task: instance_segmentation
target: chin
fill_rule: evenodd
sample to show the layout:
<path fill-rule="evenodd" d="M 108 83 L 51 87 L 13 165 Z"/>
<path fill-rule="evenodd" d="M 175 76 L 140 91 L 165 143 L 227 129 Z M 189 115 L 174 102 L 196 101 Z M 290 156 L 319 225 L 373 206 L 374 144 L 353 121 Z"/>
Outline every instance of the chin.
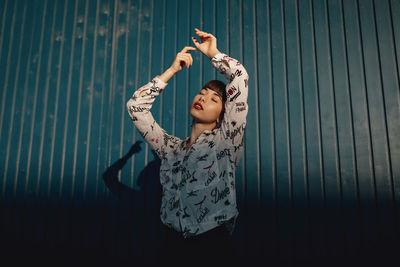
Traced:
<path fill-rule="evenodd" d="M 198 113 L 198 110 L 197 110 L 193 108 L 191 108 L 190 112 L 190 116 L 191 115 L 193 119 L 200 120 L 201 120 L 201 118 Z"/>
<path fill-rule="evenodd" d="M 195 120 L 195 122 L 206 124 L 210 124 L 215 122 L 215 120 L 208 120 L 205 118 L 198 115 L 200 114 L 195 114 L 198 112 L 196 112 L 197 110 L 193 108 L 190 111 L 190 115 L 191 115 L 193 120 Z"/>

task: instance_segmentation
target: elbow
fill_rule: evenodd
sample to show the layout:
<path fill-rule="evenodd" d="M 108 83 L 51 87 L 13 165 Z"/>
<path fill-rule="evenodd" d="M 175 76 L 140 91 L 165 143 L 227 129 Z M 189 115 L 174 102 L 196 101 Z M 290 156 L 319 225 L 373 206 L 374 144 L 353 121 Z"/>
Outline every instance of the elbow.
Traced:
<path fill-rule="evenodd" d="M 137 106 L 137 102 L 133 99 L 131 98 L 127 101 L 126 106 L 127 110 L 130 115 L 132 115 L 135 111 L 136 110 L 135 107 Z"/>
<path fill-rule="evenodd" d="M 134 115 L 136 108 L 135 109 L 136 104 L 134 100 L 132 99 L 130 99 L 126 104 L 126 106 L 128 113 L 132 120 L 135 120 L 133 119 L 137 117 Z"/>
<path fill-rule="evenodd" d="M 243 74 L 245 79 L 249 79 L 249 76 L 247 71 L 243 66 Z"/>
<path fill-rule="evenodd" d="M 132 98 L 131 98 L 127 101 L 126 105 L 128 112 L 133 105 L 134 107 L 134 102 Z"/>

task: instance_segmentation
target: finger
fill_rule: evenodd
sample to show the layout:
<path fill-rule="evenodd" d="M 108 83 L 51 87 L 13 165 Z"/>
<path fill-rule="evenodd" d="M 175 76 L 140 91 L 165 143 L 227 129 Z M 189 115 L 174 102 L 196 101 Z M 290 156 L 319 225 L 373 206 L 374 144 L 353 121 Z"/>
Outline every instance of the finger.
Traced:
<path fill-rule="evenodd" d="M 183 53 L 182 58 L 188 63 L 189 67 L 191 65 L 193 60 L 190 58 L 192 58 L 190 54 L 188 53 L 184 54 Z"/>
<path fill-rule="evenodd" d="M 199 44 L 198 40 L 194 37 L 192 37 L 192 41 L 193 41 L 195 45 Z"/>
<path fill-rule="evenodd" d="M 190 59 L 188 59 L 186 60 L 187 66 L 187 68 L 189 68 L 191 64 L 190 63 Z"/>
<path fill-rule="evenodd" d="M 179 54 L 178 57 L 179 63 L 180 61 L 181 66 L 186 66 L 188 69 L 189 65 L 190 64 L 188 64 L 190 60 L 189 59 L 188 55 L 184 54 Z"/>
<path fill-rule="evenodd" d="M 196 33 L 201 37 L 208 37 L 212 34 L 210 34 L 206 32 L 200 31 Z"/>
<path fill-rule="evenodd" d="M 197 29 L 195 32 L 199 37 L 202 37 L 204 34 L 205 33 Z"/>
<path fill-rule="evenodd" d="M 200 37 L 204 37 L 205 33 L 201 31 L 199 31 L 195 33 Z"/>
<path fill-rule="evenodd" d="M 181 65 L 185 64 L 185 58 L 182 54 L 178 54 L 177 58 L 180 64 Z"/>
<path fill-rule="evenodd" d="M 181 53 L 186 53 L 188 51 L 192 51 L 197 49 L 195 47 L 187 46 L 185 47 L 181 50 Z"/>
<path fill-rule="evenodd" d="M 199 44 L 200 45 L 196 38 L 194 37 L 192 37 L 192 40 L 194 44 L 197 48 L 199 48 Z"/>
<path fill-rule="evenodd" d="M 191 56 L 192 55 L 188 53 L 184 55 L 184 59 L 186 63 L 187 68 L 188 68 L 192 65 L 192 61 L 193 61 Z"/>
<path fill-rule="evenodd" d="M 196 35 L 197 34 L 204 34 L 205 32 L 200 30 L 197 28 L 195 28 Z"/>
<path fill-rule="evenodd" d="M 192 58 L 191 54 L 187 53 L 185 58 L 187 59 L 189 66 L 191 66 L 193 62 L 193 58 Z"/>

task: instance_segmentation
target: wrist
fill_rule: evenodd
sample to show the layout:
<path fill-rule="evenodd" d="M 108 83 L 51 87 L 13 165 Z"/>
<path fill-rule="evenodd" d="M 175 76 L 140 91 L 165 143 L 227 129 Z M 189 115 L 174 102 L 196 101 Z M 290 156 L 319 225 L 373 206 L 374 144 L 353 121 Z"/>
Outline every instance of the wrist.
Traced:
<path fill-rule="evenodd" d="M 169 72 L 171 76 L 173 76 L 179 72 L 184 68 L 182 66 L 180 69 L 176 69 L 172 64 L 167 70 L 168 74 Z"/>
<path fill-rule="evenodd" d="M 158 76 L 160 80 L 161 80 L 166 83 L 168 82 L 168 80 L 172 78 L 178 71 L 175 70 L 171 67 L 169 68 L 163 72 L 160 76 Z"/>
<path fill-rule="evenodd" d="M 210 60 L 215 56 L 221 52 L 217 49 L 214 49 L 216 50 L 211 50 L 213 51 L 209 52 L 207 56 L 208 56 Z"/>
<path fill-rule="evenodd" d="M 179 72 L 179 70 L 174 69 L 172 66 L 168 68 L 165 72 L 166 72 L 172 75 L 172 76 Z"/>

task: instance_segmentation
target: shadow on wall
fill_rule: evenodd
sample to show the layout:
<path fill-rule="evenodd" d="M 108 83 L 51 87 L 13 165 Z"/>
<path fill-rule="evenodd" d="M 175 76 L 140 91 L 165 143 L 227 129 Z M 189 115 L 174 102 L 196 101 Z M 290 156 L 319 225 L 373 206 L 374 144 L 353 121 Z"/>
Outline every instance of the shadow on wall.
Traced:
<path fill-rule="evenodd" d="M 119 214 L 124 218 L 130 218 L 127 223 L 122 221 L 122 227 L 126 227 L 125 231 L 118 226 L 121 238 L 119 242 L 121 249 L 111 257 L 112 263 L 136 264 L 141 263 L 150 265 L 154 265 L 160 245 L 163 240 L 163 235 L 159 216 L 161 200 L 161 185 L 159 179 L 159 172 L 161 161 L 153 150 L 154 160 L 148 163 L 138 176 L 137 185 L 142 189 L 136 190 L 120 182 L 118 178 L 118 174 L 127 162 L 133 155 L 141 150 L 141 141 L 137 141 L 124 156 L 112 164 L 103 174 L 103 180 L 108 189 L 118 198 L 120 206 Z"/>
<path fill-rule="evenodd" d="M 159 246 L 164 239 L 159 215 L 161 202 L 161 185 L 159 179 L 160 160 L 154 152 L 154 160 L 148 163 L 138 176 L 137 184 L 141 190 L 136 190 L 121 183 L 118 178 L 119 172 L 133 155 L 141 150 L 141 141 L 137 141 L 130 149 L 128 153 L 108 167 L 103 174 L 103 182 L 112 193 L 111 197 L 101 197 L 97 200 L 91 199 L 86 202 L 80 199 L 75 199 L 62 203 L 56 199 L 35 199 L 31 207 L 34 211 L 30 212 L 23 206 L 11 209 L 15 214 L 10 213 L 8 221 L 3 217 L 1 212 L 5 204 L 0 202 L 0 257 L 4 266 L 21 266 L 25 265 L 54 266 L 154 266 Z M 25 233 L 18 233 L 19 239 L 14 232 L 23 230 Z M 22 219 L 24 227 L 17 227 Z M 7 232 L 11 234 L 3 235 Z"/>

